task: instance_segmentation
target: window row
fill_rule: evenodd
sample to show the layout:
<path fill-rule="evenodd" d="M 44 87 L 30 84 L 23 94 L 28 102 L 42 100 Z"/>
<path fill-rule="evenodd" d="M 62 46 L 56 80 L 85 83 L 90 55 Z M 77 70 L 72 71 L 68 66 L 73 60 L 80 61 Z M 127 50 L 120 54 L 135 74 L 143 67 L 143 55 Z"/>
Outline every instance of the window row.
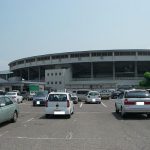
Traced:
<path fill-rule="evenodd" d="M 52 84 L 50 85 L 56 84 L 54 85 L 61 84 L 63 83 L 61 81 L 57 82 L 59 81 L 52 82 L 54 81 L 50 82 L 47 82 L 47 84 Z"/>
<path fill-rule="evenodd" d="M 59 75 L 60 76 L 63 74 L 60 72 L 58 73 L 50 73 L 52 74 L 48 73 L 47 72 L 47 76 L 51 76 L 49 75 L 53 76 L 55 75 L 55 76 Z"/>

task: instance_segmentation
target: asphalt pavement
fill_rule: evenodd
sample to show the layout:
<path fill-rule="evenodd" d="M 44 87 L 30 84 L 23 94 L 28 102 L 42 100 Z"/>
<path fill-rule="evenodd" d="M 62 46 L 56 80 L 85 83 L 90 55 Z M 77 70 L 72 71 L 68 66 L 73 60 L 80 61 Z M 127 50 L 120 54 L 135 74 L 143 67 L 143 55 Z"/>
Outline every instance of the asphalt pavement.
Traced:
<path fill-rule="evenodd" d="M 127 118 L 123 119 L 115 113 L 114 100 L 103 100 L 101 104 L 86 104 L 82 102 L 75 104 L 75 112 L 70 119 L 62 116 L 48 118 L 48 119 L 45 118 L 44 107 L 33 107 L 31 101 L 25 101 L 21 104 L 19 104 L 20 110 L 20 114 L 18 119 L 16 123 L 11 123 L 7 122 L 0 125 L 0 150 L 150 150 L 150 120 L 144 115 L 128 115 Z"/>

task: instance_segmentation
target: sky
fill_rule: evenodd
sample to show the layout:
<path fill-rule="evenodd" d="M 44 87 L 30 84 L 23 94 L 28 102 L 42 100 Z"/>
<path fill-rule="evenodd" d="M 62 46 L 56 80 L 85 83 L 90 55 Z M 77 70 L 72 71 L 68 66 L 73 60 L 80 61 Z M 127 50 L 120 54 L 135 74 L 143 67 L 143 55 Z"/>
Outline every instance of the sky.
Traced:
<path fill-rule="evenodd" d="M 32 56 L 56 53 L 76 51 L 119 49 L 150 49 L 150 0 L 0 0 L 0 71 L 7 70 L 9 69 L 8 64 L 12 61 L 23 58 Z"/>

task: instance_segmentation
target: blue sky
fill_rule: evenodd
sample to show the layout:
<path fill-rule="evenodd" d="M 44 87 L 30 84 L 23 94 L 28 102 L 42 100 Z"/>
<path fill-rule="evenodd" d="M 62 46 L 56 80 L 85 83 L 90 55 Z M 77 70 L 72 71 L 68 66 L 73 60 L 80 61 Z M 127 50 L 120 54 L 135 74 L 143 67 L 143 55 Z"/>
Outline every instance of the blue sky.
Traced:
<path fill-rule="evenodd" d="M 149 10 L 150 0 L 0 0 L 0 53 L 1 51 L 0 60 L 0 71 L 9 69 L 8 63 L 14 60 L 30 56 L 63 52 L 91 50 L 111 49 L 140 48 L 150 48 L 150 8 Z"/>

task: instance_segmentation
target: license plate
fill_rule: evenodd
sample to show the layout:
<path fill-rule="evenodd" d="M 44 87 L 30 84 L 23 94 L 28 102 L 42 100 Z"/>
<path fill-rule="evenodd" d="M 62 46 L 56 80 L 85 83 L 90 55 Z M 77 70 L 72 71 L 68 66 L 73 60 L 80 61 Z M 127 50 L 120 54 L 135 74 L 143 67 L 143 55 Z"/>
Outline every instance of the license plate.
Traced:
<path fill-rule="evenodd" d="M 65 111 L 54 111 L 54 115 L 61 115 L 65 114 Z"/>
<path fill-rule="evenodd" d="M 136 105 L 144 105 L 144 102 L 136 102 Z"/>
<path fill-rule="evenodd" d="M 37 101 L 36 104 L 40 104 L 40 101 Z"/>

